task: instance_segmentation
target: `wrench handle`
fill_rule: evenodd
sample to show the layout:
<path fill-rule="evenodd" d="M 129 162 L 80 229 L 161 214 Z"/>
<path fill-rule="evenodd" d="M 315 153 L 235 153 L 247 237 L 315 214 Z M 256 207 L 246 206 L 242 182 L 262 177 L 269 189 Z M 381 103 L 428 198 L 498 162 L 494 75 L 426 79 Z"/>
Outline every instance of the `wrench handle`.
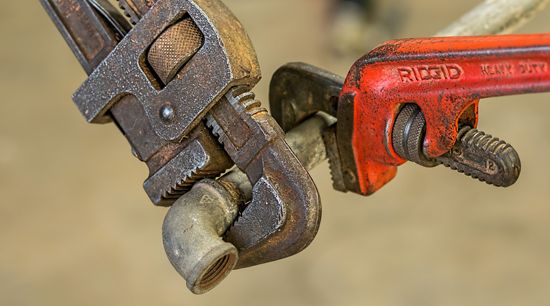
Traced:
<path fill-rule="evenodd" d="M 82 66 L 88 75 L 106 58 L 122 38 L 120 33 L 111 27 L 107 21 L 103 19 L 100 13 L 93 8 L 88 0 L 40 0 L 46 11 L 61 33 Z M 107 1 L 100 0 L 101 8 L 108 10 L 108 14 L 114 14 L 114 10 Z M 129 25 L 123 24 L 124 29 L 129 30 Z M 117 22 L 123 23 L 122 19 L 117 17 Z M 93 5 L 98 4 L 94 0 Z"/>

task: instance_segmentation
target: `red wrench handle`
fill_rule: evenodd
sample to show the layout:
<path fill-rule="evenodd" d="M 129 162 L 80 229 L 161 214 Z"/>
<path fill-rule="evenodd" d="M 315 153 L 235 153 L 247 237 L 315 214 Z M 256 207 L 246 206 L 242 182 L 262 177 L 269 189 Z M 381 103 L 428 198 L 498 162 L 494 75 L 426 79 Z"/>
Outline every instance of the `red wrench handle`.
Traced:
<path fill-rule="evenodd" d="M 348 148 L 353 153 L 361 194 L 372 194 L 395 176 L 397 166 L 406 161 L 398 157 L 391 145 L 392 126 L 401 105 L 405 103 L 416 103 L 424 114 L 427 126 L 423 145 L 425 154 L 432 157 L 441 155 L 448 151 L 456 141 L 459 121 L 475 126 L 477 122 L 477 101 L 482 98 L 527 93 L 550 91 L 550 34 L 514 35 L 404 39 L 391 41 L 379 46 L 357 61 L 351 69 L 344 84 L 340 101 L 353 99 L 353 106 L 338 114 L 339 121 L 350 122 L 353 133 Z"/>

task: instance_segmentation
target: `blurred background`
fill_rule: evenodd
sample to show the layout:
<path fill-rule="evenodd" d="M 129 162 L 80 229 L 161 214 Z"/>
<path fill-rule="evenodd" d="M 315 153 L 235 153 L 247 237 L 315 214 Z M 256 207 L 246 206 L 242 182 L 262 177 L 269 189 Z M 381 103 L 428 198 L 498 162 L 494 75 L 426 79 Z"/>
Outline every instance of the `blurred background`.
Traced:
<path fill-rule="evenodd" d="M 86 75 L 38 1 L 5 1 L 0 12 L 0 193 L 0 305 L 310 305 L 550 305 L 550 165 L 546 163 L 550 149 L 549 94 L 542 94 L 490 99 L 480 103 L 480 128 L 513 144 L 522 159 L 522 175 L 515 185 L 506 189 L 489 186 L 442 167 L 427 169 L 408 163 L 400 167 L 398 175 L 391 183 L 370 197 L 339 193 L 332 189 L 328 165 L 324 163 L 311 172 L 323 199 L 323 218 L 318 235 L 309 248 L 288 259 L 234 272 L 214 290 L 202 296 L 193 296 L 167 260 L 161 240 L 161 225 L 167 209 L 153 206 L 141 186 L 148 174 L 147 167 L 132 156 L 129 145 L 114 125 L 92 125 L 87 123 L 73 104 L 71 95 L 85 79 Z M 332 2 L 318 0 L 283 0 L 273 1 L 225 0 L 247 29 L 257 51 L 264 78 L 254 91 L 268 105 L 268 83 L 274 71 L 286 62 L 303 61 L 344 76 L 354 60 L 384 39 L 391 37 L 416 37 L 432 35 L 478 4 L 480 0 L 447 0 L 383 1 L 379 16 L 397 26 L 386 31 L 365 29 L 364 43 L 342 47 L 346 40 L 333 33 L 339 22 Z M 541 33 L 550 31 L 550 9 L 543 12 L 522 29 L 521 33 Z"/>

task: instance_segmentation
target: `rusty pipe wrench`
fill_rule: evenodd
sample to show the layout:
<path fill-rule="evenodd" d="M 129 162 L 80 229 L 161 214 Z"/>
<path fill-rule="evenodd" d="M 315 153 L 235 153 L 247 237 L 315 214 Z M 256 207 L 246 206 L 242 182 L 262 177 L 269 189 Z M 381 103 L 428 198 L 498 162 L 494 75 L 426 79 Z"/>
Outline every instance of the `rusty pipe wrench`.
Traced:
<path fill-rule="evenodd" d="M 478 123 L 478 99 L 497 96 L 550 91 L 550 34 L 516 35 L 403 39 L 386 42 L 368 53 L 354 64 L 345 80 L 333 74 L 305 64 L 295 63 L 282 67 L 274 76 L 271 84 L 270 101 L 274 116 L 286 131 L 308 116 L 320 110 L 336 116 L 339 122 L 324 132 L 335 189 L 350 191 L 365 195 L 372 194 L 394 177 L 398 166 L 409 160 L 428 167 L 442 164 L 497 186 L 509 186 L 517 180 L 521 167 L 518 155 L 510 145 L 474 129 Z M 285 86 L 291 88 L 284 91 L 277 90 Z"/>
<path fill-rule="evenodd" d="M 246 31 L 222 1 L 191 0 L 121 0 L 120 4 L 135 25 L 133 29 L 106 0 L 40 0 L 89 75 L 89 77 L 73 95 L 73 100 L 85 118 L 92 123 L 115 122 L 129 142 L 135 155 L 149 166 L 150 175 L 143 185 L 154 205 L 169 206 L 188 191 L 197 180 L 218 176 L 235 163 L 248 177 L 254 187 L 252 201 L 246 207 L 233 227 L 229 238 L 239 251 L 238 267 L 246 267 L 275 260 L 295 254 L 307 246 L 315 236 L 320 222 L 320 202 L 317 190 L 309 175 L 285 142 L 281 129 L 249 91 L 260 80 L 260 71 L 255 52 Z"/>

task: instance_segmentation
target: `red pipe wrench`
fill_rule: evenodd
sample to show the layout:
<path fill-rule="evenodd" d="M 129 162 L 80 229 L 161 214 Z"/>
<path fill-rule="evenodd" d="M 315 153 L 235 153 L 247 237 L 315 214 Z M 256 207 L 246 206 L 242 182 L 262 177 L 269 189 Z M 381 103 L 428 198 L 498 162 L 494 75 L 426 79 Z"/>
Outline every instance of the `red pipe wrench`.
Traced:
<path fill-rule="evenodd" d="M 271 107 L 274 116 L 286 131 L 317 110 L 327 112 L 337 117 L 338 122 L 326 131 L 324 136 L 336 189 L 370 195 L 395 177 L 398 166 L 409 160 L 428 167 L 444 164 L 486 182 L 499 186 L 510 186 L 518 178 L 521 167 L 518 155 L 509 144 L 477 130 L 479 99 L 498 96 L 550 91 L 550 34 L 532 35 L 512 35 L 399 39 L 382 44 L 361 58 L 352 66 L 345 81 L 335 75 L 308 65 L 297 63 L 286 65 L 274 75 L 271 85 Z M 277 94 L 277 88 L 285 86 L 289 89 Z M 300 99 L 308 102 L 299 104 Z"/>
<path fill-rule="evenodd" d="M 518 35 L 406 39 L 391 41 L 381 45 L 357 61 L 351 69 L 345 81 L 339 100 L 337 129 L 339 152 L 353 154 L 353 160 L 356 166 L 355 173 L 360 193 L 367 195 L 375 192 L 394 177 L 398 166 L 407 160 L 396 153 L 395 142 L 392 138 L 398 114 L 407 103 L 415 103 L 425 117 L 425 132 L 420 153 L 429 158 L 441 156 L 450 151 L 456 143 L 460 125 L 470 125 L 476 128 L 478 117 L 478 102 L 481 98 L 546 91 L 550 91 L 550 34 L 535 35 Z M 341 139 L 340 134 L 347 136 Z"/>

